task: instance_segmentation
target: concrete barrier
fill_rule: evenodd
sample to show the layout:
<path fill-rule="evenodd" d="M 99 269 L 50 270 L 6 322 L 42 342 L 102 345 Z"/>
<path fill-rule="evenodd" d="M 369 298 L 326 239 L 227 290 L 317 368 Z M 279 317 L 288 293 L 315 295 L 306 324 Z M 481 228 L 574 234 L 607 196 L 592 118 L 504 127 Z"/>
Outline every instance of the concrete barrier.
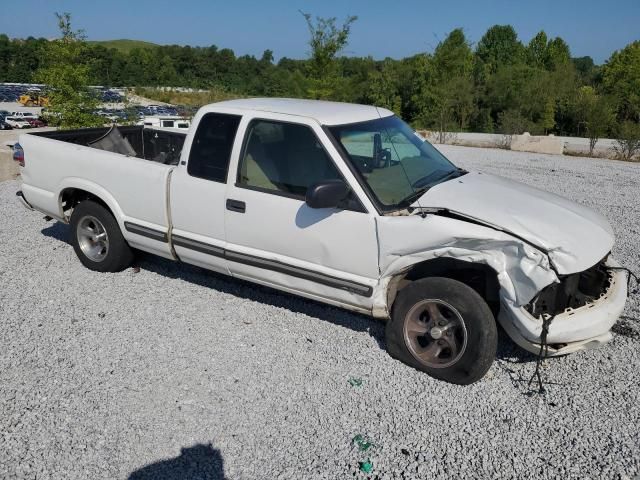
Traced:
<path fill-rule="evenodd" d="M 563 154 L 564 146 L 564 142 L 560 139 L 552 135 L 546 136 L 532 136 L 526 131 L 523 135 L 514 135 L 511 140 L 510 149 L 514 151 L 528 152 L 550 154 L 555 154 L 559 155 Z"/>
<path fill-rule="evenodd" d="M 491 133 L 455 132 L 444 132 L 444 142 L 440 142 L 441 137 L 437 132 L 426 130 L 418 130 L 418 133 L 431 142 L 435 144 L 443 143 L 447 144 L 474 147 L 509 149 L 516 151 L 521 151 L 539 153 L 549 153 L 582 156 L 589 156 L 589 139 L 580 137 L 546 136 L 532 136 L 528 134 L 513 136 Z M 598 140 L 593 153 L 593 157 L 608 158 L 615 158 L 615 153 L 613 149 L 615 143 L 614 139 L 603 138 Z"/>

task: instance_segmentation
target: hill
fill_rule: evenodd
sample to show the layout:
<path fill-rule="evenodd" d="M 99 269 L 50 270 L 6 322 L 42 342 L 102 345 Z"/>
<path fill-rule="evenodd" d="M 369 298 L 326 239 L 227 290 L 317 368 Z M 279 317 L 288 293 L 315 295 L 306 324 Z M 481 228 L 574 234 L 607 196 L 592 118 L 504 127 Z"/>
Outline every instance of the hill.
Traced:
<path fill-rule="evenodd" d="M 145 48 L 152 48 L 160 46 L 154 43 L 139 40 L 123 39 L 118 39 L 116 40 L 92 41 L 87 42 L 93 45 L 101 45 L 107 48 L 113 48 L 118 50 L 124 53 L 128 53 L 132 50 L 136 48 L 144 49 Z"/>

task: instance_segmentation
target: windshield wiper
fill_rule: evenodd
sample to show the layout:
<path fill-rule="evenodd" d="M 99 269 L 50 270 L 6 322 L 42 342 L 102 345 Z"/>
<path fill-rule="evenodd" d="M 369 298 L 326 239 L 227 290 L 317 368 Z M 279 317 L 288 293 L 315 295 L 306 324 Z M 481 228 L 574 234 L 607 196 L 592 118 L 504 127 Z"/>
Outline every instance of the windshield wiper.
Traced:
<path fill-rule="evenodd" d="M 437 183 L 441 183 L 445 181 L 453 178 L 457 178 L 468 173 L 467 171 L 461 168 L 457 168 L 457 169 L 451 172 L 438 180 Z"/>
<path fill-rule="evenodd" d="M 414 192 L 410 194 L 399 202 L 398 203 L 399 207 L 400 206 L 410 205 L 432 187 L 428 186 L 425 186 L 414 190 Z"/>
<path fill-rule="evenodd" d="M 410 194 L 397 204 L 402 205 L 411 204 L 432 187 L 447 180 L 454 178 L 457 178 L 469 172 L 461 168 L 458 168 L 431 182 L 426 182 L 425 180 L 434 175 L 432 174 L 423 178 L 413 184 L 414 192 Z"/>
<path fill-rule="evenodd" d="M 456 168 L 455 170 L 447 172 L 447 171 L 440 169 L 434 171 L 428 175 L 421 178 L 412 184 L 412 188 L 420 188 L 428 185 L 431 186 L 449 179 L 458 177 L 467 173 L 468 172 L 460 168 Z M 442 171 L 445 175 L 440 177 L 432 178 Z"/>

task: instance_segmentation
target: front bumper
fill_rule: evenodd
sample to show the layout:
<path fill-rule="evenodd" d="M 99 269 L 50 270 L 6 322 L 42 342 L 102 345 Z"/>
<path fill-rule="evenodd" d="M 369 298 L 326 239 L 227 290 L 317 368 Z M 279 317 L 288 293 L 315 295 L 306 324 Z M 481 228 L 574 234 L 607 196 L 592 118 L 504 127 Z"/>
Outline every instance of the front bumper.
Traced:
<path fill-rule="evenodd" d="M 549 345 L 548 356 L 557 356 L 597 347 L 602 344 L 608 342 L 612 337 L 610 329 L 623 312 L 627 297 L 627 272 L 620 270 L 610 270 L 610 286 L 601 297 L 591 303 L 575 309 L 567 309 L 562 313 L 556 315 L 550 324 L 547 339 Z M 542 329 L 542 319 L 533 317 L 524 307 L 517 307 L 503 302 L 498 319 L 505 330 L 516 343 L 526 350 L 536 353 L 540 352 L 540 337 Z"/>

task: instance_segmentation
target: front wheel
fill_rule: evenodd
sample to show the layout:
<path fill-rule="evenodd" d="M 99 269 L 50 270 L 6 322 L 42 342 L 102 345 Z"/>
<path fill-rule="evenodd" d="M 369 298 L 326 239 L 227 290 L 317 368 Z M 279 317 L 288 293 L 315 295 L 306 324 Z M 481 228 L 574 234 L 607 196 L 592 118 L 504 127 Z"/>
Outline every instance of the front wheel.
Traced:
<path fill-rule="evenodd" d="M 79 203 L 74 209 L 70 219 L 71 231 L 71 242 L 76 253 L 82 264 L 89 269 L 102 272 L 116 272 L 121 271 L 130 266 L 133 260 L 133 252 L 125 240 L 118 224 L 112 214 L 105 207 L 98 203 L 90 200 L 86 200 Z"/>
<path fill-rule="evenodd" d="M 391 320 L 387 323 L 386 332 L 387 347 L 390 354 L 401 361 L 434 377 L 452 383 L 465 385 L 475 382 L 484 376 L 492 364 L 495 357 L 497 346 L 497 330 L 495 320 L 489 307 L 476 291 L 461 282 L 449 278 L 434 277 L 418 280 L 411 283 L 400 291 L 393 306 Z"/>

